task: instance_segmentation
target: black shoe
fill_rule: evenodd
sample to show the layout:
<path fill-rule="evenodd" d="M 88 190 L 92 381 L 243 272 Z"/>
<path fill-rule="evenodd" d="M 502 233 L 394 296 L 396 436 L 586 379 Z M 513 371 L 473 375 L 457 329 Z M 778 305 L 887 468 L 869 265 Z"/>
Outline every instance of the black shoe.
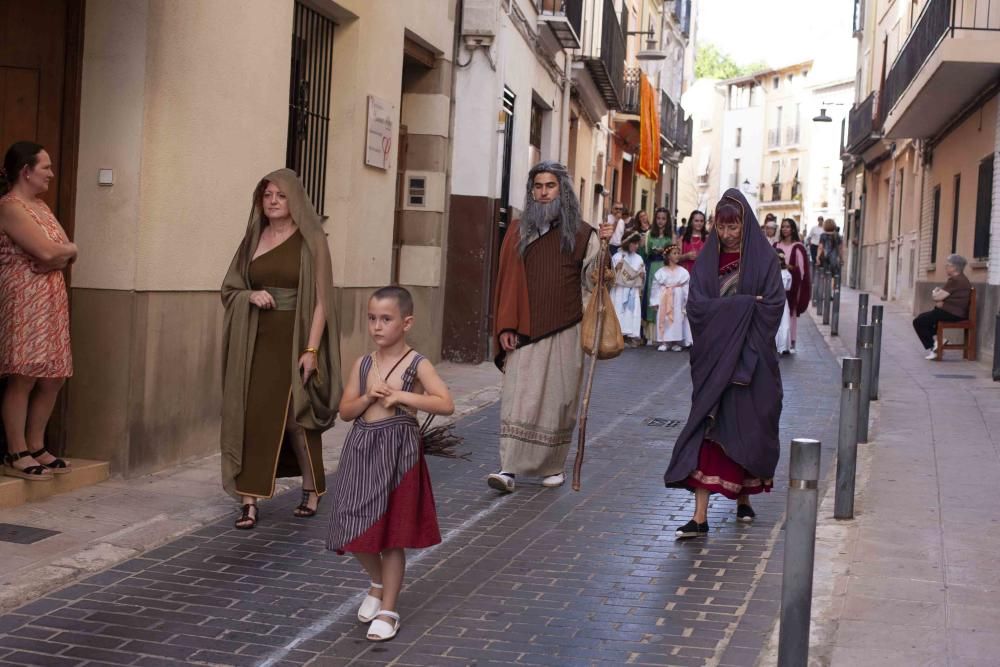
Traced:
<path fill-rule="evenodd" d="M 752 523 L 755 517 L 755 513 L 751 505 L 739 504 L 737 508 L 737 520 L 744 523 Z"/>
<path fill-rule="evenodd" d="M 702 523 L 698 523 L 692 520 L 687 523 L 676 530 L 674 535 L 678 538 L 686 538 L 703 536 L 707 536 L 709 530 L 709 526 L 707 522 Z"/>

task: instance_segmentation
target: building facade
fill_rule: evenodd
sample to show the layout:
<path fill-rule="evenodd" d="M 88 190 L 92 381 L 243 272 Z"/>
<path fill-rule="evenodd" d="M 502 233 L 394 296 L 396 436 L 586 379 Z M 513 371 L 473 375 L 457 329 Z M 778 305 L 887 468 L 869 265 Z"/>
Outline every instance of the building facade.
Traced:
<path fill-rule="evenodd" d="M 1000 305 L 1000 202 L 998 195 L 998 93 L 1000 89 L 1000 12 L 986 0 L 927 0 L 903 3 L 880 0 L 857 0 L 854 4 L 854 32 L 858 45 L 855 103 L 850 111 L 844 159 L 845 201 L 849 211 L 848 239 L 850 248 L 849 279 L 854 286 L 911 305 L 914 313 L 931 308 L 930 288 L 945 282 L 944 264 L 948 254 L 960 254 L 969 261 L 966 273 L 977 289 L 979 355 L 992 358 L 995 331 L 990 324 Z"/>
<path fill-rule="evenodd" d="M 714 207 L 720 196 L 720 177 L 722 150 L 722 130 L 726 99 L 717 79 L 705 78 L 696 80 L 683 96 L 683 105 L 693 120 L 692 156 L 684 159 L 681 165 L 678 180 L 678 205 L 682 221 L 688 219 L 693 210 L 707 212 Z"/>
<path fill-rule="evenodd" d="M 57 162 L 60 180 L 49 201 L 81 250 L 70 281 L 75 369 L 54 423 L 53 447 L 72 456 L 110 461 L 114 474 L 137 475 L 216 451 L 219 431 L 222 315 L 219 286 L 246 227 L 253 188 L 264 174 L 287 165 L 298 170 L 315 205 L 326 217 L 345 361 L 368 349 L 365 305 L 371 289 L 395 281 L 414 289 L 419 317 L 413 343 L 432 358 L 440 355 L 443 294 L 452 119 L 451 76 L 457 2 L 374 0 L 271 0 L 249 4 L 233 0 L 211 2 L 42 0 L 30 3 L 1 0 L 4 23 L 0 68 L 22 75 L 3 90 L 5 109 L 16 100 L 25 107 L 3 117 L 2 140 L 33 139 L 47 146 Z"/>

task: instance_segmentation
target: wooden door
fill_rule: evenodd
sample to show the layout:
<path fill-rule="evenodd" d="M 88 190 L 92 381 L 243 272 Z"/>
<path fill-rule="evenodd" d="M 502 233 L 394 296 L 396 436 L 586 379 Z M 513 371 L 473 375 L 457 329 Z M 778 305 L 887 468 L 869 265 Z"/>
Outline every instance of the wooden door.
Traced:
<path fill-rule="evenodd" d="M 75 194 L 79 114 L 79 93 L 84 0 L 0 0 L 0 153 L 4 153 L 13 142 L 24 140 L 33 141 L 44 146 L 52 158 L 56 176 L 44 198 L 72 239 Z M 60 400 L 50 425 L 49 448 L 60 453 L 64 442 L 64 400 Z M 0 433 L 0 445 L 5 445 Z"/>

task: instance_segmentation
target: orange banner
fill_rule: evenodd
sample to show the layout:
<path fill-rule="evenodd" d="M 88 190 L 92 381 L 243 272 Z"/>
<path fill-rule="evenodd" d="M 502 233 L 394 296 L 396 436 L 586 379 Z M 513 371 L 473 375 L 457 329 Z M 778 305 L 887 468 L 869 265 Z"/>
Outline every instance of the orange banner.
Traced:
<path fill-rule="evenodd" d="M 637 170 L 639 174 L 656 181 L 659 175 L 660 145 L 660 134 L 658 112 L 655 91 L 643 73 L 640 77 L 640 146 Z"/>

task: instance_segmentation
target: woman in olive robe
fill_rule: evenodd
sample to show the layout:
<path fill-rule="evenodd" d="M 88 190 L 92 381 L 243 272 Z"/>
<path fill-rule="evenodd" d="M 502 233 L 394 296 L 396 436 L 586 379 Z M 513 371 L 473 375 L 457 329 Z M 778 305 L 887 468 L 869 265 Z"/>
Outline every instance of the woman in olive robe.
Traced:
<path fill-rule="evenodd" d="M 312 517 L 325 490 L 321 435 L 334 424 L 341 392 L 339 334 L 332 298 L 332 266 L 326 236 L 320 219 L 294 170 L 280 169 L 265 176 L 254 190 L 249 225 L 226 275 L 221 291 L 225 311 L 223 341 L 223 407 L 221 441 L 223 487 L 241 502 L 242 514 L 235 527 L 252 529 L 259 519 L 257 500 L 274 495 L 276 477 L 303 477 L 302 501 L 293 514 L 298 517 Z"/>

